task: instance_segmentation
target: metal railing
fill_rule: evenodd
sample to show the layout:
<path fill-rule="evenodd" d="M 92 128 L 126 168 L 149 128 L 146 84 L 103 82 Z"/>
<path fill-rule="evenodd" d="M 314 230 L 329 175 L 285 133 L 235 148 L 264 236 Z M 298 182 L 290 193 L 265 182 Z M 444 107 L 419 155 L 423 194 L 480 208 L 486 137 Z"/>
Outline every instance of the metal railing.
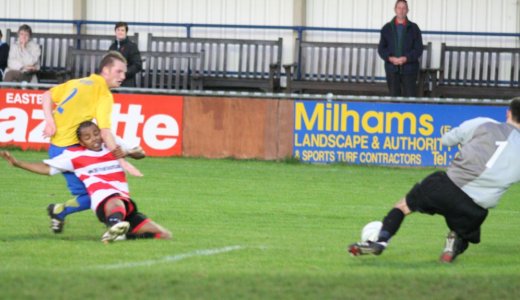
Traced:
<path fill-rule="evenodd" d="M 135 26 L 170 27 L 184 28 L 186 31 L 186 37 L 192 37 L 192 29 L 197 28 L 215 28 L 268 30 L 287 30 L 295 32 L 300 40 L 303 36 L 306 31 L 337 32 L 372 33 L 379 33 L 381 29 L 353 28 L 321 27 L 305 26 L 288 26 L 266 25 L 252 25 L 230 24 L 187 23 L 172 23 L 150 22 L 126 22 L 130 25 Z M 77 34 L 80 34 L 84 25 L 108 25 L 113 26 L 117 21 L 102 21 L 80 20 L 61 20 L 39 19 L 0 18 L 0 22 L 25 23 L 40 23 L 63 24 L 69 24 L 75 26 Z M 479 32 L 457 31 L 436 31 L 426 30 L 421 33 L 428 35 L 444 35 L 467 36 L 509 37 L 520 38 L 520 33 L 494 32 Z"/>

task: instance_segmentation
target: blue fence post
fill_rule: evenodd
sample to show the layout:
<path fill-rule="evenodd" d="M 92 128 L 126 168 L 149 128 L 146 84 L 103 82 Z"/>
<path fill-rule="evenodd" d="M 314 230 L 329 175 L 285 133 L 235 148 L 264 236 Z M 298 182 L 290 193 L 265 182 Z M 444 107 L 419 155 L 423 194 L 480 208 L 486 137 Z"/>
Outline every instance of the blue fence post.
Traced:
<path fill-rule="evenodd" d="M 76 48 L 79 49 L 81 48 L 79 36 L 81 35 L 82 24 L 83 26 L 84 21 L 80 20 L 76 20 L 72 22 L 76 27 L 76 36 L 77 34 L 76 43 Z"/>
<path fill-rule="evenodd" d="M 189 38 L 191 37 L 191 29 L 193 25 L 191 24 L 187 24 L 185 25 L 186 29 L 186 37 Z"/>

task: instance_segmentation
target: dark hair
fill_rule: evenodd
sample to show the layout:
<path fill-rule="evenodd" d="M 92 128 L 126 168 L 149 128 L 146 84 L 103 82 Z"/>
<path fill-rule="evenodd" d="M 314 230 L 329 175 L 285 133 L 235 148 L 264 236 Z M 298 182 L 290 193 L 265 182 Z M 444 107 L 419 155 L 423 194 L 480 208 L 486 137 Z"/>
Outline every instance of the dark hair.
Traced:
<path fill-rule="evenodd" d="M 91 126 L 97 126 L 94 122 L 90 121 L 85 121 L 81 123 L 80 124 L 76 130 L 76 135 L 78 139 L 79 141 L 80 139 L 81 131 L 85 128 L 87 128 Z"/>
<path fill-rule="evenodd" d="M 127 33 L 128 31 L 128 24 L 125 22 L 119 21 L 121 22 L 117 22 L 115 25 L 115 26 L 114 30 L 118 30 L 116 29 L 120 27 L 125 27 Z"/>
<path fill-rule="evenodd" d="M 401 2 L 405 3 L 408 8 L 408 5 L 407 0 L 397 0 L 394 6 L 395 7 L 397 7 L 397 5 L 400 1 Z"/>
<path fill-rule="evenodd" d="M 33 36 L 32 35 L 32 30 L 30 26 L 26 24 L 24 24 L 19 27 L 18 32 L 23 31 L 25 31 L 29 33 L 29 37 Z"/>
<path fill-rule="evenodd" d="M 99 72 L 101 72 L 102 71 L 104 67 L 108 67 L 112 66 L 115 60 L 118 60 L 122 62 L 126 65 L 127 64 L 127 60 L 123 57 L 121 53 L 116 51 L 109 51 L 102 59 L 99 66 Z"/>
<path fill-rule="evenodd" d="M 3 36 L 2 31 L 0 28 L 0 37 L 2 37 Z"/>
<path fill-rule="evenodd" d="M 512 99 L 509 106 L 509 110 L 511 111 L 512 118 L 514 122 L 519 123 L 520 123 L 520 97 L 516 97 Z"/>

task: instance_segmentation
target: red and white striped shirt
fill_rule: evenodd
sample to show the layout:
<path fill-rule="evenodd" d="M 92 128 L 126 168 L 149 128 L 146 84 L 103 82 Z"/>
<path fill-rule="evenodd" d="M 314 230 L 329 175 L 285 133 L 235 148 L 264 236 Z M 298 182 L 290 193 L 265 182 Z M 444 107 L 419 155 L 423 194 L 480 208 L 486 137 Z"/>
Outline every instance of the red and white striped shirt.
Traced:
<path fill-rule="evenodd" d="M 91 209 L 96 211 L 98 205 L 107 197 L 116 193 L 129 198 L 129 189 L 124 171 L 118 161 L 110 151 L 104 145 L 100 151 L 93 151 L 81 146 L 66 149 L 62 154 L 51 159 L 44 160 L 44 163 L 51 167 L 50 175 L 53 175 L 64 172 L 74 172 L 79 179 L 84 183 L 91 198 Z"/>

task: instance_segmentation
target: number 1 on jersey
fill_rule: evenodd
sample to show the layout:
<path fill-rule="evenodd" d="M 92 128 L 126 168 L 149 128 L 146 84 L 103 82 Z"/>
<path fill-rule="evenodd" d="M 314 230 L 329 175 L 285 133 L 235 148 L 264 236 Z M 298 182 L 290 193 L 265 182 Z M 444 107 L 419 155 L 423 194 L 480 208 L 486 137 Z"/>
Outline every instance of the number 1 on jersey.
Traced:
<path fill-rule="evenodd" d="M 486 164 L 487 169 L 488 168 L 491 168 L 495 163 L 498 158 L 503 151 L 507 145 L 508 142 L 506 141 L 496 141 L 497 148 L 491 157 Z"/>

